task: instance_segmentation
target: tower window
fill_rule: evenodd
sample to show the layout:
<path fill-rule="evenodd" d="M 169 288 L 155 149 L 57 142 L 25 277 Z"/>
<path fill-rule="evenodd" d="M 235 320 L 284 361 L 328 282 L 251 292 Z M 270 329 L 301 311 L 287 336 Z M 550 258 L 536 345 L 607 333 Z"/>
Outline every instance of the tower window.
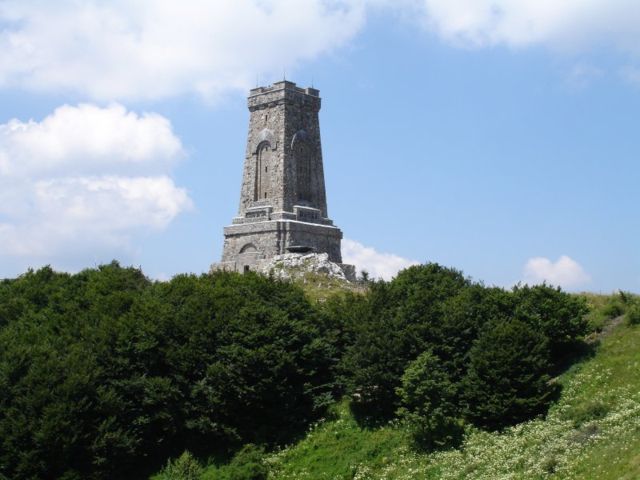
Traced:
<path fill-rule="evenodd" d="M 254 200 L 258 200 L 266 197 L 271 186 L 267 173 L 269 164 L 271 160 L 271 145 L 266 141 L 260 144 L 257 150 L 255 187 Z"/>

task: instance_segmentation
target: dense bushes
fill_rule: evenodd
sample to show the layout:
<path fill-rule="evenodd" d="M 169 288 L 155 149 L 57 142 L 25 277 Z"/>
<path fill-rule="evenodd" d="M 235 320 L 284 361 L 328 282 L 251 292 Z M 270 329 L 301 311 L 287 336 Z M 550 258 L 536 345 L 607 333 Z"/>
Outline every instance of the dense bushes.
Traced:
<path fill-rule="evenodd" d="M 219 274 L 175 277 L 171 282 L 151 284 L 138 270 L 111 265 L 69 276 L 42 269 L 3 285 L 2 296 L 12 308 L 3 310 L 5 326 L 0 331 L 0 473 L 12 478 L 141 478 L 145 469 L 151 469 L 187 448 L 196 453 L 227 452 L 247 442 L 269 443 L 287 440 L 315 417 L 318 407 L 327 402 L 331 351 L 320 332 L 317 314 L 297 287 L 253 275 Z"/>
<path fill-rule="evenodd" d="M 463 277 L 458 271 L 431 264 L 407 269 L 391 282 L 374 283 L 365 300 L 366 306 L 359 305 L 360 321 L 354 325 L 353 343 L 346 346 L 340 367 L 346 391 L 352 396 L 354 412 L 370 422 L 388 420 L 398 410 L 409 422 L 419 443 L 432 448 L 453 442 L 452 429 L 466 421 L 484 428 L 498 429 L 544 412 L 552 399 L 554 389 L 548 383 L 551 373 L 575 351 L 578 342 L 588 329 L 584 316 L 587 310 L 584 300 L 547 285 L 517 287 L 510 291 L 486 287 Z"/>
<path fill-rule="evenodd" d="M 427 349 L 440 347 L 448 329 L 443 323 L 446 302 L 471 284 L 460 272 L 433 264 L 411 267 L 403 271 L 391 283 L 381 282 L 372 283 L 364 305 L 358 305 L 359 321 L 353 325 L 353 343 L 346 347 L 340 366 L 345 387 L 356 399 L 355 407 L 364 418 L 389 419 L 400 405 L 397 391 L 407 364 Z"/>
<path fill-rule="evenodd" d="M 201 473 L 197 458 L 215 454 L 227 458 L 248 443 L 266 446 L 288 442 L 342 394 L 348 394 L 360 419 L 382 421 L 399 416 L 407 423 L 417 443 L 424 448 L 438 448 L 457 444 L 467 423 L 484 428 L 500 428 L 545 412 L 553 393 L 548 377 L 586 331 L 584 301 L 547 285 L 517 287 L 511 292 L 473 282 L 458 271 L 433 264 L 411 267 L 389 282 L 370 282 L 366 294 L 342 293 L 313 306 L 297 286 L 250 274 L 179 275 L 168 282 L 150 282 L 139 270 L 112 264 L 70 275 L 44 268 L 0 283 L 0 478 L 86 479 L 139 478 L 165 464 L 165 475 L 196 479 Z M 263 475 L 260 446 L 242 449 L 224 471 Z"/>
<path fill-rule="evenodd" d="M 550 351 L 554 359 L 559 359 L 572 351 L 575 346 L 575 341 L 587 333 L 587 323 L 584 318 L 588 311 L 584 298 L 569 295 L 557 288 L 553 288 L 545 285 L 531 286 L 522 287 L 518 286 L 513 289 L 514 305 L 513 316 L 526 322 L 535 330 L 543 334 L 548 340 Z"/>

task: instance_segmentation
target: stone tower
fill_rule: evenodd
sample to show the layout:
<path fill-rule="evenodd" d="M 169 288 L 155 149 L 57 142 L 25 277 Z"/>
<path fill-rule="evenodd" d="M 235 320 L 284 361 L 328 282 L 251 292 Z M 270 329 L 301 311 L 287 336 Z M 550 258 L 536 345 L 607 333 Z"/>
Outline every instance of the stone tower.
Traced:
<path fill-rule="evenodd" d="M 248 98 L 248 105 L 250 113 L 249 130 L 238 214 L 224 231 L 224 244 L 222 262 L 217 267 L 242 272 L 254 269 L 275 256 L 290 253 L 327 253 L 331 262 L 341 264 L 341 245 L 342 233 L 328 217 L 318 114 L 321 104 L 318 89 L 297 87 L 294 82 L 280 81 L 271 86 L 252 89 Z"/>

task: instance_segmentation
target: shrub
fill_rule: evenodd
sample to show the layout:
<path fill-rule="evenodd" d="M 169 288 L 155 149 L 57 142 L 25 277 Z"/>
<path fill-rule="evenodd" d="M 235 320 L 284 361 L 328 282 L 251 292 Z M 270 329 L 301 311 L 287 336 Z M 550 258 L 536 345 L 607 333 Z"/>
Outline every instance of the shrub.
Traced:
<path fill-rule="evenodd" d="M 474 284 L 460 291 L 457 295 L 446 300 L 444 306 L 438 339 L 432 343 L 431 347 L 441 361 L 454 383 L 459 383 L 466 373 L 469 361 L 469 352 L 483 327 L 485 323 L 491 319 L 507 320 L 513 313 L 513 299 L 511 294 L 500 288 L 487 288 L 480 284 Z"/>
<path fill-rule="evenodd" d="M 609 319 L 607 315 L 600 310 L 593 310 L 585 317 L 588 325 L 588 332 L 601 332 Z"/>
<path fill-rule="evenodd" d="M 558 469 L 559 463 L 558 458 L 552 454 L 545 458 L 541 465 L 543 471 L 550 475 L 556 472 L 557 467 Z"/>
<path fill-rule="evenodd" d="M 414 441 L 419 447 L 430 450 L 456 445 L 462 437 L 462 431 L 459 410 L 456 404 L 456 388 L 450 381 L 438 358 L 431 351 L 426 351 L 408 366 L 402 377 L 402 386 L 397 390 L 402 406 L 398 412 L 399 416 L 405 420 L 411 429 Z"/>
<path fill-rule="evenodd" d="M 267 480 L 268 469 L 264 461 L 264 449 L 248 443 L 233 458 L 229 464 L 219 469 L 210 476 L 204 476 L 203 480 Z"/>
<path fill-rule="evenodd" d="M 595 400 L 590 402 L 578 405 L 567 412 L 563 417 L 573 421 L 575 427 L 577 428 L 589 422 L 603 418 L 609 413 L 609 406 L 602 402 L 597 400 Z"/>
<path fill-rule="evenodd" d="M 203 471 L 202 467 L 196 459 L 186 450 L 181 456 L 174 460 L 169 460 L 164 470 L 158 475 L 154 477 L 154 480 L 199 480 Z"/>
<path fill-rule="evenodd" d="M 588 323 L 585 317 L 588 312 L 586 298 L 571 295 L 562 291 L 559 287 L 555 288 L 544 284 L 533 286 L 516 286 L 513 290 L 515 308 L 513 313 L 514 317 L 527 323 L 535 330 L 545 335 L 549 343 L 549 348 L 554 359 L 558 359 L 575 350 L 576 345 L 588 331 Z"/>
<path fill-rule="evenodd" d="M 468 373 L 463 382 L 464 394 L 467 404 L 467 416 L 478 426 L 490 429 L 497 429 L 529 419 L 545 411 L 551 401 L 554 389 L 549 383 L 548 371 L 550 366 L 548 343 L 546 337 L 522 321 L 513 319 L 508 321 L 491 322 L 486 324 L 470 353 L 470 364 Z"/>
<path fill-rule="evenodd" d="M 618 296 L 612 296 L 603 308 L 602 311 L 605 316 L 609 318 L 614 318 L 624 314 L 626 307 L 625 303 L 622 297 Z"/>
<path fill-rule="evenodd" d="M 627 309 L 625 316 L 625 320 L 628 325 L 640 325 L 640 302 L 636 301 L 636 302 L 630 305 Z"/>
<path fill-rule="evenodd" d="M 606 303 L 602 309 L 602 314 L 610 319 L 625 315 L 628 309 L 637 304 L 638 298 L 631 293 L 620 290 L 616 295 L 609 296 Z"/>

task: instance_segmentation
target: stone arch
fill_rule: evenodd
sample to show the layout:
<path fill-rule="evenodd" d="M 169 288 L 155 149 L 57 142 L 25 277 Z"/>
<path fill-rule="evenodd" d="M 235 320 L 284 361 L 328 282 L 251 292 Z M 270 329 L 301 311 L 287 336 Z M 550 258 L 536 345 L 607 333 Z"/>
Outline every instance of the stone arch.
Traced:
<path fill-rule="evenodd" d="M 244 245 L 243 245 L 239 252 L 240 254 L 249 253 L 255 253 L 258 251 L 257 250 L 256 246 L 252 243 L 248 243 Z"/>
<path fill-rule="evenodd" d="M 248 242 L 243 245 L 240 249 L 238 254 L 236 258 L 236 271 L 243 272 L 247 272 L 251 270 L 254 270 L 258 262 L 258 259 L 262 256 L 254 243 Z"/>
<path fill-rule="evenodd" d="M 271 196 L 271 183 L 270 179 L 272 174 L 272 150 L 270 142 L 266 140 L 259 144 L 256 151 L 255 172 L 255 178 L 254 201 L 269 199 Z"/>
<path fill-rule="evenodd" d="M 275 151 L 277 143 L 275 136 L 272 130 L 268 129 L 269 128 L 265 128 L 259 132 L 255 137 L 253 141 L 252 148 L 254 154 L 258 152 L 258 149 L 263 142 L 268 142 L 272 147 Z"/>
<path fill-rule="evenodd" d="M 309 134 L 303 129 L 301 129 L 296 132 L 293 136 L 291 145 L 292 149 L 300 142 L 308 142 L 309 140 Z"/>

